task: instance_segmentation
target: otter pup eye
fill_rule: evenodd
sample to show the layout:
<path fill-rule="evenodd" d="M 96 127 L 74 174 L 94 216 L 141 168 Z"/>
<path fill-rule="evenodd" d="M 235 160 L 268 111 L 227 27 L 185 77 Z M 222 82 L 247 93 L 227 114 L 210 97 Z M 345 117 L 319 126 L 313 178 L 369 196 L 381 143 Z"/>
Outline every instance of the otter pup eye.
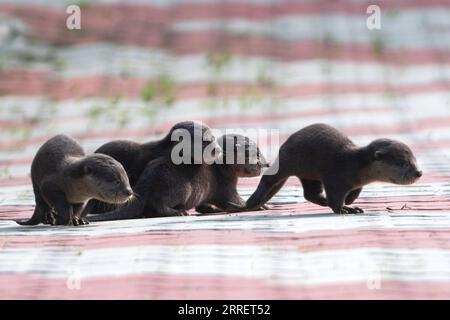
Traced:
<path fill-rule="evenodd" d="M 400 168 L 405 169 L 409 168 L 410 165 L 408 161 L 404 160 L 400 160 L 396 161 L 393 161 L 392 164 L 397 167 Z"/>
<path fill-rule="evenodd" d="M 104 176 L 103 178 L 105 182 L 110 183 L 117 183 L 115 182 L 120 181 L 119 179 L 113 176 Z"/>
<path fill-rule="evenodd" d="M 408 161 L 404 160 L 405 159 L 402 159 L 398 160 L 394 162 L 396 166 L 403 167 L 407 167 L 409 165 Z"/>

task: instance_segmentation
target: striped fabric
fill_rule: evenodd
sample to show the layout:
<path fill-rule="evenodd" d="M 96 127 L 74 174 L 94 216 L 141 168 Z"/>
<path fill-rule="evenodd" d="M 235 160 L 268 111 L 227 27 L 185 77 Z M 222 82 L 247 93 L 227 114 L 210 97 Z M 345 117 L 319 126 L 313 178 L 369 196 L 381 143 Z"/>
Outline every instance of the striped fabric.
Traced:
<path fill-rule="evenodd" d="M 245 0 L 142 0 L 126 1 L 112 0 L 80 1 L 82 30 L 66 30 L 66 1 L 2 0 L 0 6 L 0 299 L 412 299 L 450 299 L 450 0 L 401 0 L 377 1 L 355 0 Z M 198 119 L 217 129 L 278 129 L 281 142 L 298 129 L 315 122 L 326 122 L 340 129 L 361 145 L 379 137 L 397 138 L 412 146 L 425 176 L 414 186 L 375 184 L 366 187 L 356 204 L 367 211 L 360 215 L 333 215 L 330 210 L 304 201 L 299 181 L 293 178 L 271 201 L 269 211 L 209 216 L 191 216 L 96 223 L 78 227 L 18 226 L 12 220 L 31 216 L 35 204 L 29 176 L 31 160 L 42 142 L 58 132 L 74 135 L 90 153 L 106 141 L 119 138 L 146 141 L 160 137 L 178 120 Z M 378 3 L 382 11 L 382 29 L 371 31 L 366 28 L 367 6 Z M 238 190 L 244 198 L 250 197 L 260 178 L 241 179 Z M 270 160 L 275 158 L 277 151 L 262 143 L 260 147 Z"/>

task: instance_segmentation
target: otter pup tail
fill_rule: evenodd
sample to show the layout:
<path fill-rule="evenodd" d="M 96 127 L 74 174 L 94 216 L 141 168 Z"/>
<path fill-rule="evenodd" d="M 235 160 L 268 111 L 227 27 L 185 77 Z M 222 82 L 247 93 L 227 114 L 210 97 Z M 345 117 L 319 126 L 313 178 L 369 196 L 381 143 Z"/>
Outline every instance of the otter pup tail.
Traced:
<path fill-rule="evenodd" d="M 42 222 L 42 214 L 40 210 L 36 207 L 32 216 L 29 220 L 15 220 L 16 223 L 20 225 L 37 225 Z"/>
<path fill-rule="evenodd" d="M 263 175 L 258 186 L 256 190 L 249 198 L 246 203 L 246 208 L 248 211 L 253 210 L 257 210 L 262 207 L 263 207 L 265 203 L 271 199 L 283 186 L 287 180 L 286 175 L 278 173 L 274 175 Z"/>
<path fill-rule="evenodd" d="M 144 209 L 145 202 L 140 199 L 135 194 L 135 199 L 131 201 L 124 206 L 112 211 L 104 213 L 94 215 L 87 218 L 89 222 L 100 221 L 124 220 L 127 219 L 134 219 L 142 217 L 142 213 Z"/>

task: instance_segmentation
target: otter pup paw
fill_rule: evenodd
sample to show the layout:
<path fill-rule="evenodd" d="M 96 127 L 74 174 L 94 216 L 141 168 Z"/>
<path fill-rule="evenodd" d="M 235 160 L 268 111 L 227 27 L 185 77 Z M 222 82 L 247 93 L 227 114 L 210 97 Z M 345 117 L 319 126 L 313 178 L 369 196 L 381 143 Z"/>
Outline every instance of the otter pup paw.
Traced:
<path fill-rule="evenodd" d="M 45 215 L 42 222 L 44 224 L 51 225 L 55 225 L 56 223 L 56 217 L 54 212 L 52 211 L 47 211 L 45 214 Z"/>
<path fill-rule="evenodd" d="M 80 225 L 80 219 L 78 217 L 74 217 L 73 219 L 72 217 L 72 223 L 75 227 L 76 226 Z"/>
<path fill-rule="evenodd" d="M 356 213 L 364 213 L 364 210 L 358 207 L 356 207 L 352 208 L 358 212 Z"/>
<path fill-rule="evenodd" d="M 89 223 L 90 222 L 86 219 L 82 217 L 80 217 L 79 219 L 78 217 L 79 224 L 82 225 L 88 225 Z"/>
<path fill-rule="evenodd" d="M 364 212 L 361 208 L 357 207 L 351 208 L 353 207 L 343 206 L 340 213 L 343 214 L 353 214 L 364 213 Z"/>
<path fill-rule="evenodd" d="M 72 220 L 72 222 L 74 226 L 85 225 L 89 224 L 89 221 L 86 219 L 79 217 L 74 217 Z"/>

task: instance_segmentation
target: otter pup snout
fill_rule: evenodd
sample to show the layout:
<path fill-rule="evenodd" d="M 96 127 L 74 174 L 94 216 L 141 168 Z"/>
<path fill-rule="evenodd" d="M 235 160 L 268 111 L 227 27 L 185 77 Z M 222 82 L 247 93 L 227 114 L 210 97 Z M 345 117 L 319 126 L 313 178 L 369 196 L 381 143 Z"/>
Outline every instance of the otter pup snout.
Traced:
<path fill-rule="evenodd" d="M 216 163 L 224 163 L 228 165 L 233 165 L 236 171 L 240 177 L 255 177 L 260 175 L 269 165 L 267 161 L 255 142 L 244 136 L 236 134 L 229 134 L 220 137 L 218 142 L 224 151 L 223 153 L 223 157 L 218 159 Z"/>
<path fill-rule="evenodd" d="M 126 188 L 125 195 L 125 196 L 130 197 L 133 195 L 133 192 L 131 188 Z"/>
<path fill-rule="evenodd" d="M 84 168 L 84 175 L 79 176 L 78 178 L 83 179 L 85 184 L 86 189 L 92 198 L 113 204 L 126 202 L 133 194 L 128 177 L 123 167 L 120 163 L 109 156 L 101 154 L 95 154 L 87 156 L 77 165 Z"/>
<path fill-rule="evenodd" d="M 124 187 L 126 188 L 121 188 L 120 191 L 117 192 L 115 198 L 115 202 L 113 203 L 123 203 L 127 201 L 131 198 L 132 198 L 134 194 L 131 188 L 129 187 Z M 105 199 L 103 198 L 104 199 L 99 199 L 101 200 Z M 110 201 L 109 203 L 111 203 Z"/>

